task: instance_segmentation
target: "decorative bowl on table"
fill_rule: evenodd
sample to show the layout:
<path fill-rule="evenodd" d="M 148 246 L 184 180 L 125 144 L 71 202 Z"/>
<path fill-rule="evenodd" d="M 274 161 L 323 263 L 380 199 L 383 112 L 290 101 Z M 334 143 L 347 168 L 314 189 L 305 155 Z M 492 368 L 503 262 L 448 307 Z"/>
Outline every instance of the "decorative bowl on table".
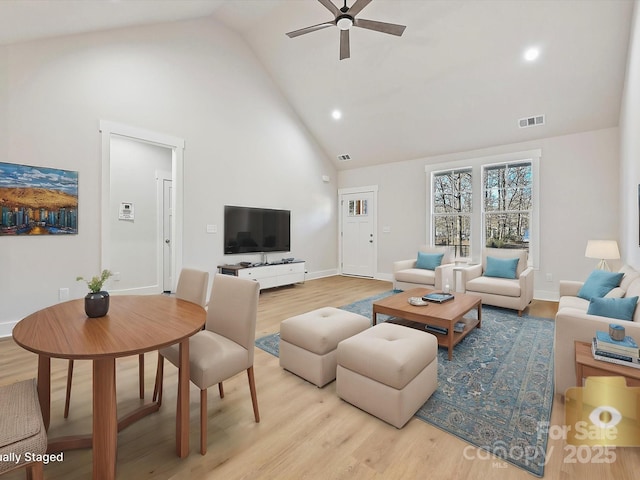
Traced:
<path fill-rule="evenodd" d="M 408 299 L 408 303 L 414 306 L 424 306 L 430 303 L 424 300 L 420 297 L 409 297 Z"/>

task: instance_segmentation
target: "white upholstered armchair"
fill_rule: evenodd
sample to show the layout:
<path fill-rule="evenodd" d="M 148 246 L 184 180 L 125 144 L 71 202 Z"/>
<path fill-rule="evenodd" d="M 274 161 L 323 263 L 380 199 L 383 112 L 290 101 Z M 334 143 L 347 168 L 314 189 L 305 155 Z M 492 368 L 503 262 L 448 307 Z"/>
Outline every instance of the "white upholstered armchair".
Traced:
<path fill-rule="evenodd" d="M 420 287 L 433 288 L 437 290 L 442 289 L 447 281 L 452 285 L 453 279 L 453 254 L 450 248 L 446 247 L 437 247 L 421 246 L 418 251 L 418 255 L 412 259 L 397 261 L 393 263 L 394 289 L 406 290 Z M 426 264 L 430 263 L 429 258 L 434 255 L 442 255 L 441 260 L 437 266 L 433 265 L 419 265 L 421 254 L 424 254 L 422 259 L 426 259 Z M 421 266 L 433 267 L 435 268 L 420 268 Z"/>
<path fill-rule="evenodd" d="M 526 250 L 512 249 L 487 248 L 483 251 L 481 264 L 470 266 L 462 271 L 462 283 L 465 288 L 465 293 L 473 294 L 482 297 L 482 303 L 495 306 L 517 310 L 520 317 L 533 298 L 533 289 L 534 273 L 532 268 L 527 265 L 528 254 Z"/>

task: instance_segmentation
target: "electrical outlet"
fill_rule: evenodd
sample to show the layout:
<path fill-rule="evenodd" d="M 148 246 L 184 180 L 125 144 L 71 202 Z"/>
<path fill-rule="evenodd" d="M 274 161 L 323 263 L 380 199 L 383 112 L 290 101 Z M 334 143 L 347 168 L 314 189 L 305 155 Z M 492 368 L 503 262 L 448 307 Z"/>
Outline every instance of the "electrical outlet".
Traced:
<path fill-rule="evenodd" d="M 552 273 L 547 273 L 545 277 L 545 278 L 547 282 L 551 282 L 553 281 L 553 277 Z"/>
<path fill-rule="evenodd" d="M 65 301 L 69 299 L 69 288 L 60 288 L 59 291 L 59 301 Z"/>

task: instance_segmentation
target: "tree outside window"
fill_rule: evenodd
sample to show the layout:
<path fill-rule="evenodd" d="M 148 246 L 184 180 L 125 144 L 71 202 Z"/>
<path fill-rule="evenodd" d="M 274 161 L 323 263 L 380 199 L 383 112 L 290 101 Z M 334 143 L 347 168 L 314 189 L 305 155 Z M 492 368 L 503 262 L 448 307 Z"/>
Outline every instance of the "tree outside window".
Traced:
<path fill-rule="evenodd" d="M 485 246 L 499 248 L 522 248 L 528 250 L 530 234 L 532 205 L 532 162 L 519 162 L 519 163 L 484 166 L 483 171 L 483 202 Z"/>
<path fill-rule="evenodd" d="M 432 207 L 433 229 L 433 245 L 454 247 L 456 257 L 466 257 L 470 255 L 472 200 L 472 171 L 469 167 L 446 172 L 439 172 L 432 175 L 432 188 L 433 196 Z"/>

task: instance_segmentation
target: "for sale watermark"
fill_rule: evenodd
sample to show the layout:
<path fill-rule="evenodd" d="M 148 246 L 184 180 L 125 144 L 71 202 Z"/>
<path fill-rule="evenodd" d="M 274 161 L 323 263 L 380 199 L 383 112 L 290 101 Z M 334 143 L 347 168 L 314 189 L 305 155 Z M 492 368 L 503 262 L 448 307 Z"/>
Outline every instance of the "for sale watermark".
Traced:
<path fill-rule="evenodd" d="M 495 463 L 492 465 L 497 468 L 507 468 L 507 463 L 500 461 L 496 461 L 496 457 L 522 463 L 526 465 L 531 465 L 544 466 L 547 462 L 547 458 L 546 453 L 542 447 L 534 445 L 529 446 L 515 445 L 510 445 L 503 441 L 499 440 L 487 445 L 479 447 L 468 445 L 463 451 L 463 457 L 467 460 L 489 460 Z"/>
<path fill-rule="evenodd" d="M 569 464 L 602 463 L 610 464 L 616 461 L 615 446 L 593 445 L 575 445 L 566 443 L 569 437 L 568 432 L 572 430 L 571 426 L 563 425 L 551 425 L 547 422 L 539 422 L 537 429 L 537 444 L 524 446 L 519 444 L 510 445 L 503 441 L 497 441 L 479 447 L 468 445 L 463 451 L 463 457 L 468 460 L 490 460 L 494 468 L 508 468 L 508 463 L 500 459 L 504 459 L 526 465 L 541 467 L 546 466 L 555 455 L 562 455 L 562 461 Z M 565 444 L 559 449 L 552 445 L 545 450 L 542 436 L 547 436 L 551 440 L 562 440 Z M 589 436 L 591 431 L 581 424 L 577 428 L 581 435 Z"/>
<path fill-rule="evenodd" d="M 637 406 L 640 399 L 640 387 L 627 387 L 624 377 L 590 377 L 586 379 L 585 386 L 569 388 L 565 394 L 565 424 L 568 428 L 566 434 L 567 443 L 577 446 L 620 446 L 633 447 L 640 446 L 640 420 L 638 416 Z"/>
<path fill-rule="evenodd" d="M 491 444 L 478 447 L 468 445 L 463 452 L 464 458 L 470 460 L 491 460 L 495 468 L 507 468 L 507 463 L 501 460 L 496 461 L 496 457 L 530 465 L 545 466 L 554 455 L 562 454 L 563 463 L 600 464 L 610 464 L 616 461 L 616 447 L 640 446 L 640 420 L 637 409 L 640 404 L 640 387 L 627 387 L 624 377 L 591 377 L 586 380 L 585 387 L 569 388 L 565 394 L 565 421 L 563 425 L 551 425 L 547 422 L 538 422 L 534 445 L 510 444 L 497 440 Z M 553 444 L 545 451 L 543 446 L 546 439 L 563 442 L 562 451 L 558 452 Z"/>

